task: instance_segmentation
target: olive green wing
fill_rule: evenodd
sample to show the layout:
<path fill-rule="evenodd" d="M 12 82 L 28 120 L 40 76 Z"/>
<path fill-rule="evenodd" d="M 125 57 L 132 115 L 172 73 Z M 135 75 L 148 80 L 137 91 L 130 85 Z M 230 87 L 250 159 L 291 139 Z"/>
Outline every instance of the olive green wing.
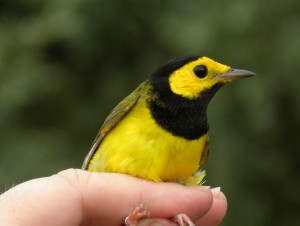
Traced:
<path fill-rule="evenodd" d="M 202 153 L 199 163 L 199 169 L 201 169 L 207 161 L 208 156 L 209 152 L 209 139 L 208 136 L 204 147 Z"/>
<path fill-rule="evenodd" d="M 150 85 L 148 81 L 148 80 L 147 80 L 140 85 L 128 96 L 119 103 L 112 111 L 106 119 L 100 129 L 87 156 L 86 157 L 83 164 L 82 169 L 87 169 L 90 161 L 94 155 L 97 150 L 103 139 L 113 128 L 124 117 L 125 117 L 128 112 L 135 106 L 141 97 L 147 95 L 149 91 Z"/>

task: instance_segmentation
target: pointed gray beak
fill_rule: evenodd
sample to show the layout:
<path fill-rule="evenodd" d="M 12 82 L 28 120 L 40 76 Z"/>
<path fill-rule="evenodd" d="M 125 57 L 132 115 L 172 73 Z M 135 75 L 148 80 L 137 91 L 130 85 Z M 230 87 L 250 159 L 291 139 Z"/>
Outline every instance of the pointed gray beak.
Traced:
<path fill-rule="evenodd" d="M 254 73 L 250 71 L 240 69 L 236 69 L 232 68 L 227 72 L 216 76 L 215 78 L 222 78 L 228 80 L 234 80 L 244 78 L 255 76 L 255 73 Z"/>

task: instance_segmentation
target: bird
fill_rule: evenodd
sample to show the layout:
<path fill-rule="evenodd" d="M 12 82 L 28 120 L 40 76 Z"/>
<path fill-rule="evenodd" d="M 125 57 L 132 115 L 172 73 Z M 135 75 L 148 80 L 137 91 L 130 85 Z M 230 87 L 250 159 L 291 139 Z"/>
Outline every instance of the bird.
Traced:
<path fill-rule="evenodd" d="M 201 184 L 205 176 L 203 167 L 207 160 L 209 149 L 209 143 L 207 109 L 209 103 L 218 90 L 224 85 L 238 79 L 254 76 L 253 72 L 246 70 L 236 69 L 204 56 L 179 56 L 164 63 L 156 69 L 153 73 L 130 94 L 117 105 L 107 117 L 99 131 L 88 154 L 85 159 L 82 168 L 92 172 L 109 172 L 126 174 L 155 182 L 175 182 L 191 186 Z"/>

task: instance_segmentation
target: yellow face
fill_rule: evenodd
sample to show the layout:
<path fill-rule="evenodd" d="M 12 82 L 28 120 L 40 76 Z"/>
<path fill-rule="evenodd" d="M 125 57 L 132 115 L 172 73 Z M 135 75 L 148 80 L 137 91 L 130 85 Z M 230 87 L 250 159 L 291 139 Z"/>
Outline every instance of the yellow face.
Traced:
<path fill-rule="evenodd" d="M 190 99 L 194 99 L 200 96 L 202 91 L 210 88 L 217 83 L 225 83 L 230 82 L 230 80 L 216 77 L 217 76 L 223 74 L 227 72 L 231 69 L 230 67 L 219 63 L 209 58 L 205 57 L 202 57 L 185 65 L 172 73 L 169 78 L 169 84 L 172 92 L 179 95 Z"/>

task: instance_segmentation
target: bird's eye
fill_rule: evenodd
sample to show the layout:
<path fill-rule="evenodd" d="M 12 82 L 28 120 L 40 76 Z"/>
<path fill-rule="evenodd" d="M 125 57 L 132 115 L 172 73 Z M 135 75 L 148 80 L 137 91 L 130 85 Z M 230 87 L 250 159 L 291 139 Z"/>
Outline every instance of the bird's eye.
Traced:
<path fill-rule="evenodd" d="M 193 71 L 194 71 L 195 75 L 200 78 L 203 78 L 207 75 L 208 71 L 206 66 L 202 65 L 199 65 L 195 67 Z"/>

